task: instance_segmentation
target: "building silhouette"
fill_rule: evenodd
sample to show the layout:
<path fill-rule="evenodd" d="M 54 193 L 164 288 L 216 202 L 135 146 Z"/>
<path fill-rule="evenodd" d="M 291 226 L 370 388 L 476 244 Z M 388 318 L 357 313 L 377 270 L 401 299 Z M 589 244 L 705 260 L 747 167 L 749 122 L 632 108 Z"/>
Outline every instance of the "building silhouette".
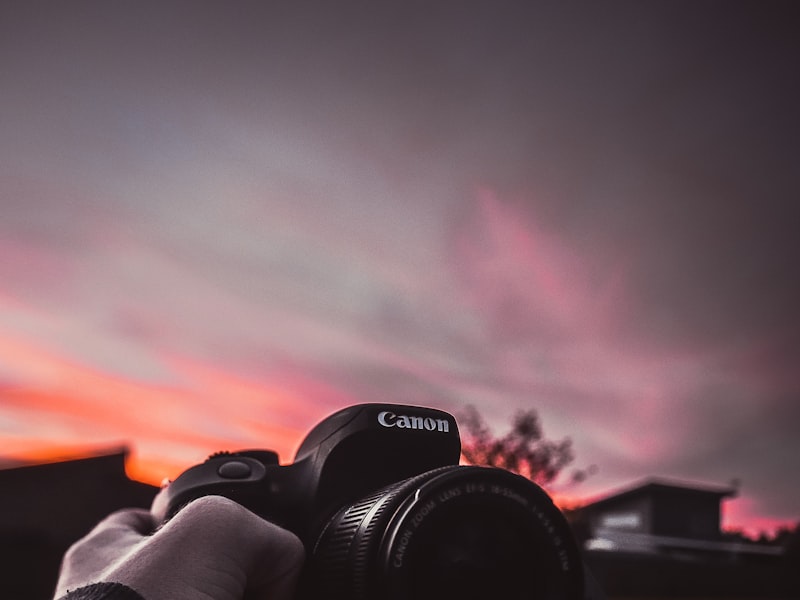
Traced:
<path fill-rule="evenodd" d="M 123 507 L 149 507 L 158 489 L 153 486 L 130 480 L 125 473 L 126 449 L 118 449 L 101 456 L 44 464 L 11 468 L 0 470 L 0 597 L 17 600 L 48 600 L 52 598 L 62 555 L 69 546 L 87 533 L 97 522 L 110 513 Z"/>
<path fill-rule="evenodd" d="M 736 488 L 716 488 L 672 483 L 661 480 L 650 480 L 604 497 L 582 508 L 591 535 L 586 545 L 594 549 L 661 553 L 665 554 L 711 551 L 719 549 L 723 539 L 720 526 L 721 500 L 736 496 Z"/>
<path fill-rule="evenodd" d="M 751 543 L 725 534 L 720 527 L 721 503 L 737 494 L 737 488 L 690 484 L 659 479 L 650 479 L 612 493 L 586 505 L 570 516 L 578 538 L 582 542 L 586 561 L 601 586 L 610 597 L 709 598 L 791 598 L 798 588 L 795 565 L 788 563 L 781 546 Z"/>

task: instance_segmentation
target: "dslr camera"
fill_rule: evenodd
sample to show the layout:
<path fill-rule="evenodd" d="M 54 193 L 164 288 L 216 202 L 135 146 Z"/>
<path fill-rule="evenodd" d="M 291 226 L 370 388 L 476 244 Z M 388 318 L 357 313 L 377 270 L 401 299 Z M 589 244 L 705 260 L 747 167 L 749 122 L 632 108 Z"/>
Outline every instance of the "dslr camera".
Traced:
<path fill-rule="evenodd" d="M 577 544 L 566 521 L 547 494 L 532 481 L 499 468 L 459 465 L 462 445 L 454 416 L 431 408 L 386 404 L 366 404 L 349 407 L 324 419 L 309 432 L 299 448 L 293 463 L 282 467 L 275 452 L 264 450 L 216 453 L 201 464 L 190 468 L 160 491 L 153 504 L 154 515 L 165 522 L 192 500 L 205 495 L 221 495 L 236 501 L 258 515 L 295 533 L 305 544 L 307 559 L 297 596 L 305 600 L 419 600 L 502 598 L 506 600 L 582 600 L 592 596 Z"/>

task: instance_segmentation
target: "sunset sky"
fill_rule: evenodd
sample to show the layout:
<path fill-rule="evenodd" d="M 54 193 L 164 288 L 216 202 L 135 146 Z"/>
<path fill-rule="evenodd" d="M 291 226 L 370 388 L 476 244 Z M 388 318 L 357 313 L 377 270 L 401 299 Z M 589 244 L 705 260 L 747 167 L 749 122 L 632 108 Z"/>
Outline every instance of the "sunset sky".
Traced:
<path fill-rule="evenodd" d="M 598 472 L 578 486 L 563 478 L 552 491 L 579 501 L 652 476 L 723 486 L 740 479 L 740 496 L 725 505 L 725 525 L 754 531 L 800 520 L 800 270 L 800 46 L 798 10 L 793 2 L 151 2 L 0 3 L 0 465 L 130 447 L 130 475 L 152 482 L 175 475 L 217 449 L 273 448 L 289 463 L 305 431 L 332 411 L 360 401 L 429 405 L 455 412 L 472 403 L 500 434 L 518 409 L 536 408 L 548 437 L 573 439 L 577 469 L 596 464 Z"/>

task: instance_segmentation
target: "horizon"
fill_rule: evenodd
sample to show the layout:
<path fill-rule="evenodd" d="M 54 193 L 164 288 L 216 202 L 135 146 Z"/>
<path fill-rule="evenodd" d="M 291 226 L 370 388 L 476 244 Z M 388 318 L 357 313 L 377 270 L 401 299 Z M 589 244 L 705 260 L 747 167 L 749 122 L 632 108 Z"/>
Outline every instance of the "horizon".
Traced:
<path fill-rule="evenodd" d="M 724 533 L 738 533 L 756 541 L 773 538 L 782 530 L 792 530 L 800 525 L 800 519 L 794 522 L 751 519 L 749 525 L 736 521 L 739 507 L 731 506 L 739 497 L 741 490 L 741 482 L 737 480 L 731 481 L 727 486 L 713 482 L 646 475 L 636 480 L 622 483 L 610 488 L 597 491 L 589 495 L 569 493 L 560 493 L 549 488 L 548 484 L 540 484 L 561 510 L 575 510 L 604 499 L 651 483 L 697 489 L 712 489 L 731 493 L 720 502 L 720 531 Z M 79 446 L 53 447 L 39 447 L 18 457 L 0 454 L 0 470 L 29 467 L 113 456 L 123 456 L 125 475 L 131 480 L 147 484 L 157 488 L 163 485 L 167 480 L 172 481 L 185 470 L 205 460 L 207 456 L 190 465 L 167 461 L 142 461 L 137 458 L 136 450 L 130 443 L 122 441 L 94 447 Z M 257 449 L 275 450 L 268 445 L 257 447 L 228 447 L 219 449 L 233 452 Z M 288 457 L 295 455 L 278 452 L 281 466 L 292 464 Z M 299 446 L 305 434 L 297 440 L 294 450 Z M 460 464 L 469 464 L 462 455 Z M 571 469 L 567 464 L 561 474 Z M 546 435 L 541 439 L 553 442 Z"/>

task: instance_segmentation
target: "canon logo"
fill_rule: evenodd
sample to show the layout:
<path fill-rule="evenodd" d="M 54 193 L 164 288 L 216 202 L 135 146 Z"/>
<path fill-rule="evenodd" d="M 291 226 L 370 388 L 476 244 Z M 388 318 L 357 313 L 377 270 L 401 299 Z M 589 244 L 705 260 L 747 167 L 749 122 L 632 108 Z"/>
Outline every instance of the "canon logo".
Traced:
<path fill-rule="evenodd" d="M 390 411 L 384 411 L 379 413 L 377 419 L 380 425 L 388 428 L 395 427 L 403 429 L 426 430 L 426 431 L 449 432 L 449 421 L 446 419 L 435 419 L 431 417 L 426 417 L 410 415 L 397 415 Z"/>

